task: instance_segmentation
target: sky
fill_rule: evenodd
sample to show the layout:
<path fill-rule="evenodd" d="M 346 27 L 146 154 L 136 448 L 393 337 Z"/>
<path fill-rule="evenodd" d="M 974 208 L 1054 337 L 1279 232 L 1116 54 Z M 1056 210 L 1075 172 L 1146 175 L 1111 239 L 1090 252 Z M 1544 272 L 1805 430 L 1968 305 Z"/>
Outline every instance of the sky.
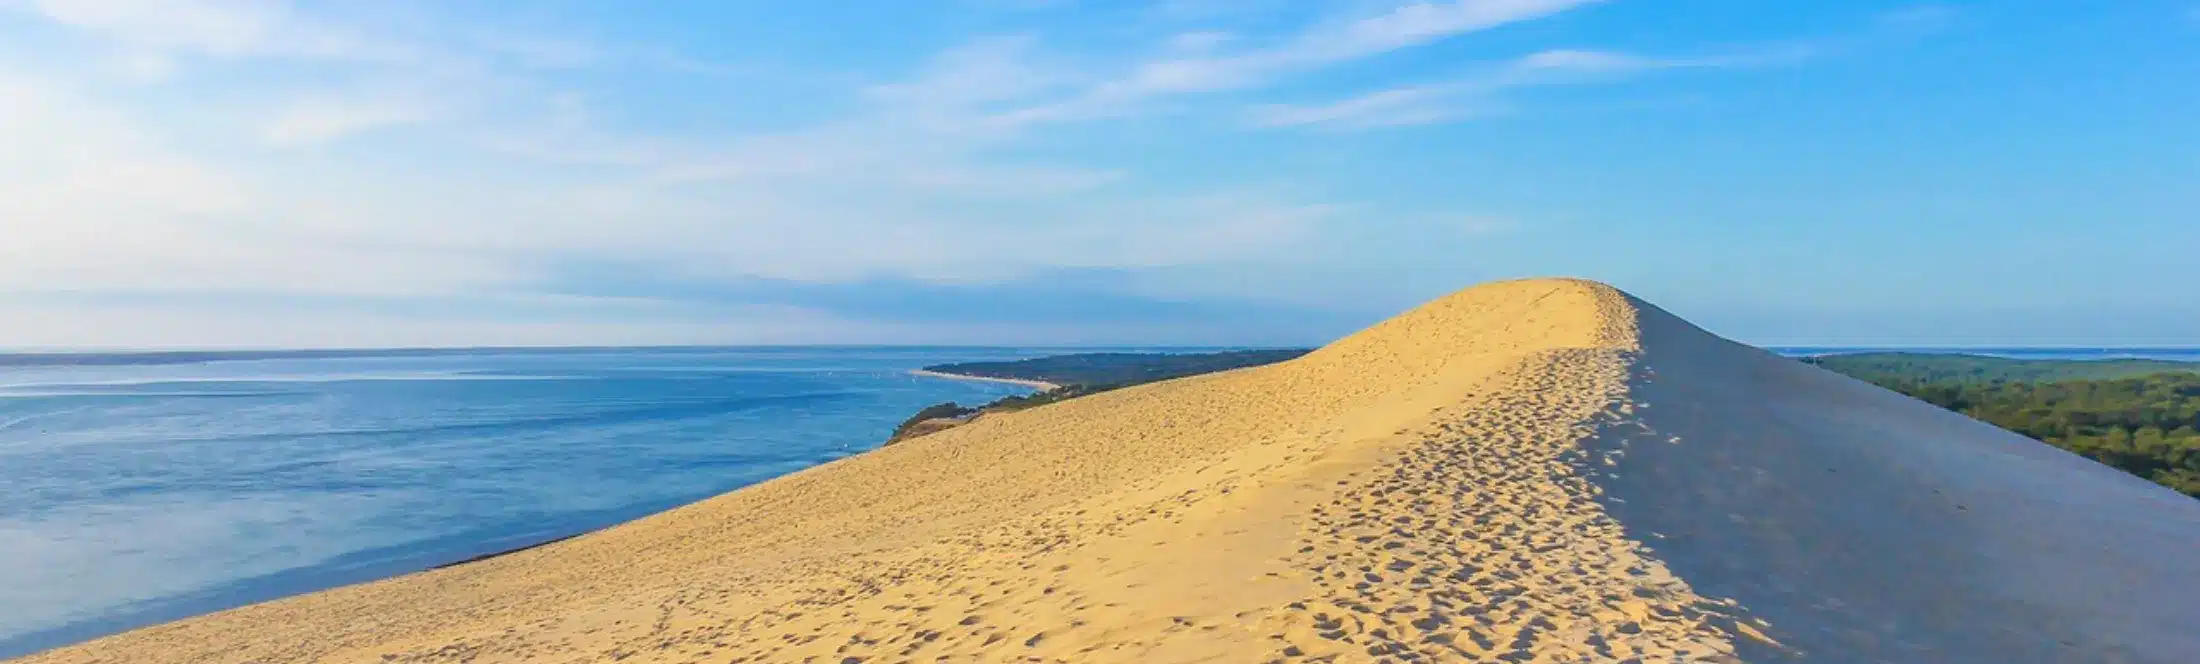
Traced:
<path fill-rule="evenodd" d="M 1320 343 L 1452 290 L 1492 279 L 1563 274 L 1604 280 L 1732 338 L 1765 345 L 2200 345 L 2200 1 L 1374 0 L 970 0 L 842 2 L 0 0 L 0 348 L 66 348 L 819 343 L 1284 345 Z"/>

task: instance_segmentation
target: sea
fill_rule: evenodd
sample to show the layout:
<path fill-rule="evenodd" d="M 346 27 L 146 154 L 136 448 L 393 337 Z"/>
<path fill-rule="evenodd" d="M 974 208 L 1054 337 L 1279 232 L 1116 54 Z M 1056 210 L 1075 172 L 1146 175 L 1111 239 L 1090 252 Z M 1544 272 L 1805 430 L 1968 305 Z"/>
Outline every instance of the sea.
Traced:
<path fill-rule="evenodd" d="M 301 593 L 417 571 L 587 532 L 874 448 L 896 424 L 923 406 L 944 401 L 974 404 L 1030 390 L 1016 385 L 912 376 L 909 370 L 942 362 L 1012 359 L 1084 351 L 1190 351 L 1186 348 L 775 347 L 771 348 L 636 348 L 0 354 L 0 659 L 136 627 Z M 1903 349 L 2047 359 L 2145 358 L 2200 361 L 2200 349 Z M 1890 349 L 1796 347 L 1773 349 L 1792 356 Z"/>
<path fill-rule="evenodd" d="M 1064 352 L 1053 348 L 731 348 L 0 354 L 0 659 L 145 625 L 315 590 L 406 573 L 601 528 L 876 447 L 900 421 L 925 405 L 946 401 L 975 404 L 1031 389 L 1009 384 L 912 376 L 908 370 L 941 362 L 1008 359 Z"/>

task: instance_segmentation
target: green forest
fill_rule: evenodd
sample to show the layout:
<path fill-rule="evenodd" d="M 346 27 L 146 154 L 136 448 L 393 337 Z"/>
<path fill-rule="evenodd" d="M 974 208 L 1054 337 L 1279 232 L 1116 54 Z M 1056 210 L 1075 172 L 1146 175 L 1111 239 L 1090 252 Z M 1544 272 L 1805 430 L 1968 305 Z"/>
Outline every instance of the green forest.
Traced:
<path fill-rule="evenodd" d="M 1914 358 L 1847 360 L 1836 356 L 1806 360 L 2059 447 L 2190 495 L 2200 498 L 2200 375 L 2188 364 L 2169 363 L 2170 372 L 2149 366 L 2151 373 L 2137 372 L 2143 366 L 2136 361 L 2105 362 L 2026 360 L 1950 356 L 1919 361 Z M 2107 376 L 2117 378 L 2065 378 L 2065 376 Z"/>
<path fill-rule="evenodd" d="M 1994 382 L 2072 380 L 2099 380 L 2138 377 L 2169 372 L 2200 372 L 2200 364 L 2159 360 L 2134 359 L 2090 360 L 2019 359 L 1974 355 L 1908 352 L 1872 352 L 1809 357 L 1803 361 L 1874 383 L 1901 382 Z"/>

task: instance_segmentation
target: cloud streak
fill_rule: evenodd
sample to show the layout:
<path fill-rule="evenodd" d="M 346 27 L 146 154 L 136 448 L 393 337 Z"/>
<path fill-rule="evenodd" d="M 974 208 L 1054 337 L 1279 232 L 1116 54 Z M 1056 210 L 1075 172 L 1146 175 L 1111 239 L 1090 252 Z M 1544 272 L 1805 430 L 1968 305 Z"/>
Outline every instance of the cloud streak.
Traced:
<path fill-rule="evenodd" d="M 1660 71 L 1700 69 L 1732 69 L 1770 67 L 1797 63 L 1812 56 L 1816 50 L 1808 44 L 1797 43 L 1728 54 L 1679 57 L 1650 56 L 1605 50 L 1557 49 L 1541 51 L 1487 67 L 1475 74 L 1450 80 L 1377 90 L 1329 102 L 1309 104 L 1269 104 L 1251 108 L 1248 122 L 1259 127 L 1292 127 L 1315 126 L 1358 129 L 1433 124 L 1500 114 L 1503 108 L 1502 92 L 1522 88 L 1609 82 Z"/>
<path fill-rule="evenodd" d="M 1074 96 L 997 115 L 994 121 L 1011 126 L 1119 117 L 1136 112 L 1145 104 L 1159 98 L 1255 88 L 1290 75 L 1421 46 L 1457 36 L 1545 17 L 1596 3 L 1602 0 L 1456 0 L 1449 2 L 1412 2 L 1368 15 L 1331 18 L 1267 45 L 1250 45 L 1233 52 L 1165 56 L 1136 63 L 1125 74 L 1098 82 Z M 1220 45 L 1212 31 L 1181 33 L 1170 38 L 1172 44 Z"/>
<path fill-rule="evenodd" d="M 405 93 L 357 96 L 336 96 L 300 99 L 290 103 L 269 120 L 263 131 L 264 138 L 271 143 L 288 146 L 319 144 L 384 128 L 430 122 L 440 114 L 431 102 Z"/>
<path fill-rule="evenodd" d="M 413 61 L 421 55 L 413 45 L 354 32 L 304 16 L 283 2 L 244 0 L 29 0 L 18 5 L 52 21 L 138 48 L 169 49 L 213 57 L 275 56 L 314 59 L 397 62 Z"/>
<path fill-rule="evenodd" d="M 55 298 L 109 295 L 328 297 L 340 301 L 536 297 L 563 264 L 645 262 L 694 280 L 1013 285 L 1067 269 L 1132 271 L 1251 265 L 1282 272 L 1322 254 L 1326 242 L 1390 213 L 1300 175 L 1210 177 L 1166 160 L 1179 143 L 1220 138 L 1248 123 L 1258 128 L 1416 126 L 1506 111 L 1501 89 L 1616 79 L 1661 70 L 1739 66 L 1740 59 L 1649 57 L 1587 48 L 1536 51 L 1462 80 L 1429 80 L 1312 103 L 1279 98 L 1348 66 L 1602 4 L 1591 0 L 1497 0 L 1348 4 L 1346 13 L 1289 17 L 1264 29 L 1204 23 L 1250 18 L 1236 9 L 1177 2 L 1147 8 L 1126 44 L 1092 48 L 1090 35 L 1041 30 L 965 36 L 933 52 L 812 75 L 715 52 L 710 60 L 679 55 L 700 46 L 560 30 L 485 32 L 440 3 L 351 6 L 256 0 L 0 0 L 0 30 L 36 31 L 79 58 L 51 58 L 0 48 L 0 128 L 16 138 L 0 158 L 0 216 L 11 240 L 0 247 L 0 315 L 51 313 Z M 1473 218 L 1473 201 L 1462 201 L 1408 213 Z M 810 313 L 818 325 L 847 325 L 852 312 Z M 489 330 L 461 320 L 435 330 Z"/>

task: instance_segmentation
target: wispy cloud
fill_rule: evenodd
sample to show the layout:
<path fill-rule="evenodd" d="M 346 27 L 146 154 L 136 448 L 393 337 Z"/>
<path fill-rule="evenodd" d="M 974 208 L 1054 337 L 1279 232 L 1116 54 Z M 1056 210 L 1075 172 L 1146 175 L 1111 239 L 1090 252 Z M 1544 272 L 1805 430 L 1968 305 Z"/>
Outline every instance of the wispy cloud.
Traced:
<path fill-rule="evenodd" d="M 1418 125 L 1455 120 L 1472 114 L 1474 110 L 1455 100 L 1461 89 L 1458 85 L 1425 85 L 1382 90 L 1325 104 L 1303 105 L 1274 104 L 1255 107 L 1252 111 L 1252 123 L 1265 127 L 1282 127 L 1312 125 L 1330 125 L 1360 128 L 1369 127 Z"/>
<path fill-rule="evenodd" d="M 1501 107 L 1495 95 L 1504 89 L 1626 74 L 1681 65 L 1677 62 L 1603 51 L 1555 50 L 1536 53 L 1492 68 L 1469 78 L 1379 90 L 1331 102 L 1304 105 L 1282 104 L 1261 105 L 1251 109 L 1251 123 L 1265 127 L 1316 126 L 1359 128 L 1424 125 L 1495 114 Z"/>
<path fill-rule="evenodd" d="M 1338 26 L 1310 31 L 1285 48 L 1256 55 L 1249 59 L 1283 62 L 1328 62 L 1357 58 L 1425 44 L 1461 34 L 1547 16 L 1593 3 L 1600 0 L 1456 0 L 1452 2 L 1414 2 L 1376 16 L 1349 21 Z"/>
<path fill-rule="evenodd" d="M 1236 40 L 1238 36 L 1229 32 L 1213 30 L 1202 30 L 1175 34 L 1169 37 L 1166 43 L 1169 51 L 1196 55 L 1212 53 L 1219 48 Z"/>
<path fill-rule="evenodd" d="M 14 5 L 57 22 L 139 48 L 174 49 L 212 57 L 275 56 L 341 60 L 406 61 L 419 55 L 414 45 L 364 34 L 311 19 L 292 10 L 286 3 L 227 0 L 31 0 Z"/>
<path fill-rule="evenodd" d="M 503 56 L 520 65 L 539 68 L 571 68 L 600 63 L 608 57 L 600 45 L 585 40 L 538 35 L 496 32 L 476 34 L 471 38 L 472 46 L 482 51 Z"/>
<path fill-rule="evenodd" d="M 1516 88 L 1610 82 L 1659 71 L 1698 69 L 1743 69 L 1797 64 L 1817 54 L 1818 46 L 1808 42 L 1789 42 L 1713 54 L 1675 57 L 1586 49 L 1550 49 L 1481 68 L 1473 74 L 1439 82 L 1417 84 L 1367 92 L 1339 100 L 1312 104 L 1269 104 L 1256 106 L 1249 111 L 1250 123 L 1264 127 L 1309 126 L 1352 128 L 1423 125 L 1497 115 L 1506 107 L 1501 93 Z"/>
<path fill-rule="evenodd" d="M 911 79 L 870 87 L 864 91 L 866 97 L 928 124 L 927 129 L 950 131 L 976 131 L 988 126 L 976 120 L 986 114 L 1072 86 L 1076 76 L 1062 63 L 1048 62 L 1049 55 L 1040 51 L 1036 37 L 1026 36 L 986 38 L 956 47 L 931 58 Z"/>
<path fill-rule="evenodd" d="M 1249 45 L 1231 52 L 1176 54 L 1139 62 L 1123 74 L 1100 81 L 1074 96 L 1000 115 L 995 119 L 1011 124 L 1038 123 L 1113 117 L 1132 112 L 1149 100 L 1176 95 L 1246 89 L 1266 84 L 1286 75 L 1386 54 L 1465 34 L 1549 16 L 1601 0 L 1455 0 L 1451 2 L 1415 2 L 1368 15 L 1332 18 L 1265 45 Z M 1174 35 L 1172 42 L 1207 40 L 1212 33 L 1206 31 Z"/>
<path fill-rule="evenodd" d="M 1152 97 L 1245 85 L 1328 64 L 1363 58 L 1588 4 L 1581 0 L 1482 0 L 1410 4 L 1366 15 L 1331 18 L 1289 36 L 1244 44 L 1219 32 L 1176 34 L 1155 58 L 1106 71 L 1048 53 L 1034 36 L 987 37 L 940 53 L 903 78 L 862 88 L 855 113 L 789 131 L 702 137 L 600 129 L 587 96 L 529 95 L 526 68 L 584 66 L 616 58 L 596 43 L 556 37 L 446 31 L 432 44 L 421 30 L 378 32 L 277 3 L 95 1 L 23 5 L 39 15 L 136 52 L 224 58 L 275 58 L 353 62 L 368 67 L 339 74 L 359 83 L 334 90 L 293 89 L 270 105 L 255 98 L 258 139 L 277 147 L 326 146 L 368 133 L 438 124 L 503 158 L 525 159 L 495 193 L 463 193 L 386 172 L 361 179 L 371 188 L 409 187 L 401 197 L 307 193 L 315 185 L 247 164 L 174 157 L 167 168 L 138 170 L 183 182 L 186 173 L 221 173 L 224 179 L 264 186 L 149 185 L 141 180 L 100 184 L 149 192 L 229 191 L 225 224 L 277 224 L 281 232 L 194 258 L 130 253 L 139 271 L 192 271 L 221 255 L 226 278 L 151 279 L 144 286 L 408 291 L 522 281 L 526 264 L 504 255 L 530 251 L 611 252 L 734 267 L 737 274 L 798 279 L 843 279 L 895 274 L 924 279 L 1013 278 L 1018 271 L 1055 266 L 1146 266 L 1213 259 L 1288 244 L 1328 214 L 1328 203 L 1235 193 L 1104 197 L 1081 202 L 1076 213 L 1032 207 L 1038 198 L 1104 190 L 1132 180 L 1125 170 L 999 157 L 1020 145 L 1033 121 L 1099 118 L 1101 108 Z M 131 216 L 141 239 L 205 226 L 209 207 L 184 205 L 171 214 Z M 55 262 L 32 276 L 18 263 L 14 283 L 100 283 Z M 26 253 L 77 236 L 48 233 L 17 244 Z M 148 121 L 110 113 L 116 126 Z M 71 205 L 47 196 L 45 206 L 58 211 Z M 333 269 L 361 277 L 332 280 Z"/>
<path fill-rule="evenodd" d="M 1623 53 L 1604 51 L 1562 49 L 1539 52 L 1521 59 L 1514 66 L 1514 70 L 1520 72 L 1622 73 L 1682 65 L 1683 61 L 1668 60 Z"/>
<path fill-rule="evenodd" d="M 1190 177 L 1114 141 L 1168 142 L 1196 138 L 1180 125 L 1134 134 L 1111 120 L 1165 113 L 1230 126 L 1250 104 L 1255 125 L 1357 127 L 1427 124 L 1504 111 L 1503 89 L 1612 80 L 1664 70 L 1745 66 L 1754 55 L 1667 58 L 1591 49 L 1548 49 L 1452 78 L 1296 104 L 1278 96 L 1354 65 L 1599 4 L 1591 0 L 1472 0 L 1325 4 L 1273 3 L 1252 17 L 1244 5 L 1173 2 L 1133 11 L 1132 25 L 1098 38 L 1059 27 L 939 40 L 955 46 L 826 71 L 752 63 L 703 46 L 568 30 L 486 30 L 438 2 L 404 6 L 293 4 L 272 0 L 0 0 L 0 29 L 30 24 L 84 58 L 29 57 L 0 47 L 0 131 L 14 138 L 0 155 L 0 188 L 0 295 L 126 293 L 179 298 L 208 293 L 374 300 L 527 295 L 573 262 L 643 262 L 695 280 L 857 283 L 1010 284 L 1067 269 L 1138 272 L 1259 263 L 1283 272 L 1371 211 L 1342 194 L 1283 175 Z M 452 324 L 434 330 L 518 333 L 520 328 Z M 988 13 L 992 18 L 1053 15 L 1052 11 Z"/>
<path fill-rule="evenodd" d="M 439 112 L 434 103 L 411 93 L 386 91 L 385 93 L 301 98 L 288 103 L 269 120 L 263 131 L 263 137 L 271 143 L 288 146 L 318 144 L 382 128 L 427 122 L 436 118 Z"/>

